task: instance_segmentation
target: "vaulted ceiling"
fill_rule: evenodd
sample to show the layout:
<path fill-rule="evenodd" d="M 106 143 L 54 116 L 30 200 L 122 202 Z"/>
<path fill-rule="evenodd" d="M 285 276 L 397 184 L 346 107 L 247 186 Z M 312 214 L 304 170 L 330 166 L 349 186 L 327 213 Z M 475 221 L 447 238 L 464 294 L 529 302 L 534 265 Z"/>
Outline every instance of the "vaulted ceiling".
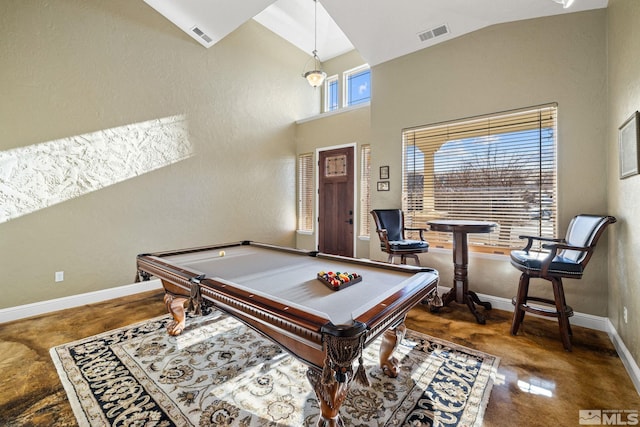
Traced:
<path fill-rule="evenodd" d="M 495 24 L 553 15 L 576 12 L 607 7 L 608 0 L 576 0 L 569 8 L 564 8 L 560 0 L 393 0 L 319 0 L 317 6 L 317 48 L 320 59 L 324 61 L 354 49 L 372 66 L 462 35 Z M 241 25 L 252 18 L 272 31 L 309 54 L 314 50 L 314 0 L 143 0 L 204 46 L 210 47 Z"/>

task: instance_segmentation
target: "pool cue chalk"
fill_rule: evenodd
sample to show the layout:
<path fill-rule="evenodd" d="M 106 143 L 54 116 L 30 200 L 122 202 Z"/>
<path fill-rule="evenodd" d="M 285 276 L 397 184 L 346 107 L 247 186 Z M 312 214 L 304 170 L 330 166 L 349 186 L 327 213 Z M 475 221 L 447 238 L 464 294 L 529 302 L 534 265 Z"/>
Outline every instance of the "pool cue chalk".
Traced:
<path fill-rule="evenodd" d="M 226 254 L 224 250 L 222 250 L 219 252 L 219 256 L 221 257 L 224 257 Z"/>

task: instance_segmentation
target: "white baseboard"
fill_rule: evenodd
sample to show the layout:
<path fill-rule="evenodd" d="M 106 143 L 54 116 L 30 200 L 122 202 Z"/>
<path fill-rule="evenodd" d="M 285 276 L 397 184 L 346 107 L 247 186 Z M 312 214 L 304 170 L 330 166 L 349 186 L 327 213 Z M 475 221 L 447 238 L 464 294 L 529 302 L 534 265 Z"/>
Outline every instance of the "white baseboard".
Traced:
<path fill-rule="evenodd" d="M 619 356 L 638 393 L 640 394 L 640 369 L 633 357 L 622 340 L 614 326 L 607 317 L 608 328 L 609 326 L 608 333 L 610 339 L 614 345 Z"/>
<path fill-rule="evenodd" d="M 3 309 L 0 309 L 0 323 L 3 323 L 61 310 L 99 302 L 152 290 L 163 289 L 160 280 L 156 279 L 123 286 L 60 298 Z"/>

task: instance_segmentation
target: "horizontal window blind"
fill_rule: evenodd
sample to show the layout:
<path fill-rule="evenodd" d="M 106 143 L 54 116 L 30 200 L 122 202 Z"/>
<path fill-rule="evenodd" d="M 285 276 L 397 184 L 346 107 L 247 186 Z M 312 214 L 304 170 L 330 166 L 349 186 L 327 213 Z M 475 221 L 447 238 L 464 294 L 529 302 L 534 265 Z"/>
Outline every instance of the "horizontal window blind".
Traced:
<path fill-rule="evenodd" d="M 312 153 L 298 155 L 298 205 L 297 209 L 298 221 L 298 231 L 313 231 L 313 206 L 314 172 L 313 157 Z"/>
<path fill-rule="evenodd" d="M 488 251 L 499 252 L 503 249 L 523 247 L 518 235 L 529 234 L 552 237 L 556 235 L 557 190 L 556 167 L 557 105 L 547 105 L 534 108 L 403 130 L 403 208 L 407 227 L 426 227 L 426 221 L 439 218 L 494 221 L 498 224 L 494 232 L 487 234 L 469 234 L 469 247 L 485 246 Z M 450 233 L 429 232 L 429 241 L 432 246 L 449 246 L 452 239 Z"/>
<path fill-rule="evenodd" d="M 371 217 L 370 213 L 371 209 L 370 198 L 370 185 L 371 181 L 370 176 L 370 162 L 371 152 L 370 145 L 363 145 L 361 148 L 360 193 L 360 229 L 359 236 L 369 236 L 370 230 L 370 225 Z"/>

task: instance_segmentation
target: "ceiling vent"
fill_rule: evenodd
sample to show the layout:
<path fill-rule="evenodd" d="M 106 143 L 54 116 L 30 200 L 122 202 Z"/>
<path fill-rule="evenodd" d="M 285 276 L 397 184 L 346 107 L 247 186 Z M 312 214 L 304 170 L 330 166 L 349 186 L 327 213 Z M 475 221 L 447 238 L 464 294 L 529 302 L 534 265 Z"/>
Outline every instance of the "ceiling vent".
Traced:
<path fill-rule="evenodd" d="M 206 43 L 210 44 L 213 40 L 201 30 L 197 27 L 194 27 L 190 30 L 194 33 L 199 37 L 203 39 Z"/>
<path fill-rule="evenodd" d="M 441 36 L 449 34 L 449 30 L 446 24 L 418 33 L 418 37 L 422 42 Z"/>

